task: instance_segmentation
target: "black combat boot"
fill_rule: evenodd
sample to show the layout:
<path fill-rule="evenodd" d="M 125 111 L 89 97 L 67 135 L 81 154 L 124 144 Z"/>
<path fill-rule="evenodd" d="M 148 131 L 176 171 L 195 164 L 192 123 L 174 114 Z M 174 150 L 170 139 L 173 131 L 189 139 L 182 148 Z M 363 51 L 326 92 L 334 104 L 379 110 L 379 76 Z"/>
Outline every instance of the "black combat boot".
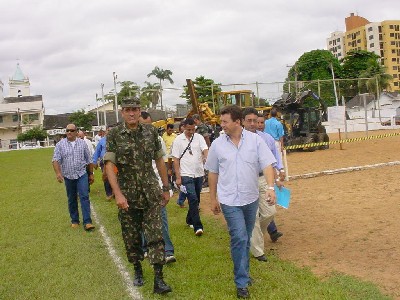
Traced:
<path fill-rule="evenodd" d="M 143 272 L 142 267 L 140 262 L 138 262 L 134 264 L 134 269 L 135 271 L 133 283 L 134 286 L 143 286 L 144 282 L 143 276 Z"/>
<path fill-rule="evenodd" d="M 153 292 L 157 294 L 164 294 L 168 293 L 172 291 L 171 287 L 166 284 L 163 279 L 163 275 L 162 268 L 163 270 L 163 265 L 159 264 L 154 264 L 154 275 L 155 273 L 154 282 L 154 288 Z"/>

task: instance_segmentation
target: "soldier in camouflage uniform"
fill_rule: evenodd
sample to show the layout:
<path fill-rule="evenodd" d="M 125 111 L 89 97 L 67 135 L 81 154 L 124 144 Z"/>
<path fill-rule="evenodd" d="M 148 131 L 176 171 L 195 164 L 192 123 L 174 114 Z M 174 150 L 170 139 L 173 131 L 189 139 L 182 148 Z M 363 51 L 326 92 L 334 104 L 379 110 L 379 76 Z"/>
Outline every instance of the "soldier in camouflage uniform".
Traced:
<path fill-rule="evenodd" d="M 205 140 L 208 147 L 210 147 L 210 138 L 209 129 L 206 124 L 204 124 L 201 120 L 199 115 L 198 114 L 194 114 L 192 117 L 194 121 L 196 126 L 196 130 L 195 132 L 203 136 Z"/>
<path fill-rule="evenodd" d="M 107 176 L 115 195 L 116 203 L 119 209 L 119 219 L 121 224 L 122 234 L 126 249 L 128 260 L 134 265 L 135 273 L 134 285 L 141 287 L 144 283 L 141 262 L 144 258 L 142 247 L 141 233 L 144 232 L 148 245 L 148 253 L 149 261 L 153 265 L 155 273 L 154 282 L 154 293 L 162 294 L 171 292 L 171 288 L 163 281 L 162 267 L 165 263 L 164 252 L 164 243 L 162 235 L 161 206 L 167 204 L 169 200 L 169 191 L 167 174 L 163 158 L 164 154 L 158 136 L 156 128 L 149 124 L 139 124 L 140 110 L 140 101 L 137 97 L 123 100 L 121 105 L 124 122 L 111 130 L 107 138 L 107 151 L 104 157 Z M 157 168 L 162 180 L 163 186 L 161 191 L 152 166 L 152 160 L 155 160 Z M 114 174 L 114 165 L 118 170 L 118 174 Z"/>

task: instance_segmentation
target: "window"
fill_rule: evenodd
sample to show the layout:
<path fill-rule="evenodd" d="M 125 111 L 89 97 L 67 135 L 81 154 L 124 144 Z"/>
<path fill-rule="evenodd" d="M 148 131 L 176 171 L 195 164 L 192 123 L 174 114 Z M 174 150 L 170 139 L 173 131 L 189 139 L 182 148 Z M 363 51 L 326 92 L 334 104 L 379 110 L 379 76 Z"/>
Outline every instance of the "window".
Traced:
<path fill-rule="evenodd" d="M 329 45 L 333 44 L 332 43 L 332 41 L 329 41 Z"/>
<path fill-rule="evenodd" d="M 378 32 L 381 33 L 382 33 L 382 27 L 380 26 L 378 26 Z"/>
<path fill-rule="evenodd" d="M 391 41 L 391 45 L 395 45 L 395 41 Z"/>
<path fill-rule="evenodd" d="M 372 31 L 373 29 L 374 28 L 370 27 L 368 28 L 368 32 Z"/>
<path fill-rule="evenodd" d="M 3 116 L 0 116 L 0 123 L 3 123 Z"/>
<path fill-rule="evenodd" d="M 340 42 L 340 38 L 339 39 L 338 37 L 337 42 Z"/>
<path fill-rule="evenodd" d="M 374 47 L 374 43 L 371 43 L 370 46 L 371 48 Z"/>
<path fill-rule="evenodd" d="M 392 54 L 395 54 L 396 52 L 395 48 L 394 50 L 393 48 L 391 51 Z"/>
<path fill-rule="evenodd" d="M 338 44 L 337 49 L 341 49 L 341 45 L 339 45 Z"/>
<path fill-rule="evenodd" d="M 393 66 L 393 70 L 397 70 L 399 68 L 397 66 Z"/>
<path fill-rule="evenodd" d="M 373 39 L 373 35 L 370 35 L 369 38 L 369 40 L 372 40 Z"/>
<path fill-rule="evenodd" d="M 399 83 L 398 82 L 394 82 L 394 86 L 399 86 Z"/>
<path fill-rule="evenodd" d="M 394 33 L 390 33 L 390 37 L 394 37 Z"/>
<path fill-rule="evenodd" d="M 398 74 L 393 74 L 393 78 L 398 78 Z"/>
<path fill-rule="evenodd" d="M 389 25 L 390 30 L 391 29 L 394 29 L 394 25 Z"/>
<path fill-rule="evenodd" d="M 17 114 L 13 115 L 12 116 L 12 121 L 14 122 L 18 122 L 19 120 L 19 118 Z"/>
<path fill-rule="evenodd" d="M 39 114 L 37 113 L 33 114 L 29 114 L 29 119 L 32 121 L 39 120 Z"/>
<path fill-rule="evenodd" d="M 392 62 L 396 62 L 396 58 L 392 58 Z"/>
<path fill-rule="evenodd" d="M 358 38 L 357 43 L 361 43 L 361 39 L 359 39 Z"/>
<path fill-rule="evenodd" d="M 379 34 L 379 40 L 380 40 L 384 39 L 382 38 L 382 34 Z"/>

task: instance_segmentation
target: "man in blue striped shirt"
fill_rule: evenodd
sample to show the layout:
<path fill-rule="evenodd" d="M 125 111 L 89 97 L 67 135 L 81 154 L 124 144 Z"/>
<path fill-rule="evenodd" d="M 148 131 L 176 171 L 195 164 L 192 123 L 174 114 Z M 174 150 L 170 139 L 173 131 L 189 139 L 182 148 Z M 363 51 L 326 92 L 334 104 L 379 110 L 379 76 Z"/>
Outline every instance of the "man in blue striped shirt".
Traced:
<path fill-rule="evenodd" d="M 276 161 L 265 142 L 256 134 L 243 129 L 241 125 L 242 113 L 238 106 L 233 105 L 224 107 L 221 111 L 221 125 L 225 133 L 214 141 L 210 148 L 205 167 L 208 171 L 211 208 L 215 215 L 222 212 L 227 223 L 231 240 L 231 254 L 234 266 L 234 279 L 237 290 L 237 297 L 242 298 L 249 298 L 249 293 L 247 287 L 251 282 L 249 274 L 249 261 L 250 241 L 255 222 L 259 201 L 266 201 L 271 205 L 275 204 L 276 195 L 273 188 L 274 180 L 274 172 L 273 167 Z M 259 195 L 258 180 L 260 170 L 264 173 L 268 186 L 265 195 Z"/>
<path fill-rule="evenodd" d="M 71 219 L 71 227 L 76 228 L 80 226 L 77 198 L 79 194 L 83 219 L 83 225 L 85 230 L 89 231 L 95 228 L 92 224 L 90 213 L 89 189 L 88 184 L 92 184 L 94 182 L 93 171 L 93 166 L 88 147 L 84 140 L 77 138 L 77 127 L 73 124 L 68 124 L 66 128 L 66 137 L 56 144 L 52 161 L 53 166 L 56 176 L 57 181 L 61 183 L 64 181 L 68 199 L 68 206 Z"/>

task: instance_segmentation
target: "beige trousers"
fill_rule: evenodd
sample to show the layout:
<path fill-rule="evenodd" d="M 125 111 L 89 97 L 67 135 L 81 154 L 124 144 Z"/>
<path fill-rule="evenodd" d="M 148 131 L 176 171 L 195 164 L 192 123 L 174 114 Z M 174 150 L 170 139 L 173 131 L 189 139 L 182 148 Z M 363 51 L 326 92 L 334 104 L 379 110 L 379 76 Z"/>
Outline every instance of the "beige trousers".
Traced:
<path fill-rule="evenodd" d="M 260 195 L 259 202 L 259 207 L 257 213 L 255 224 L 252 234 L 251 241 L 251 245 L 250 250 L 253 256 L 257 257 L 264 254 L 264 234 L 268 234 L 267 229 L 269 223 L 273 220 L 276 213 L 276 209 L 275 205 L 268 205 L 265 197 L 267 186 L 264 176 L 260 176 L 259 179 L 259 191 Z"/>

